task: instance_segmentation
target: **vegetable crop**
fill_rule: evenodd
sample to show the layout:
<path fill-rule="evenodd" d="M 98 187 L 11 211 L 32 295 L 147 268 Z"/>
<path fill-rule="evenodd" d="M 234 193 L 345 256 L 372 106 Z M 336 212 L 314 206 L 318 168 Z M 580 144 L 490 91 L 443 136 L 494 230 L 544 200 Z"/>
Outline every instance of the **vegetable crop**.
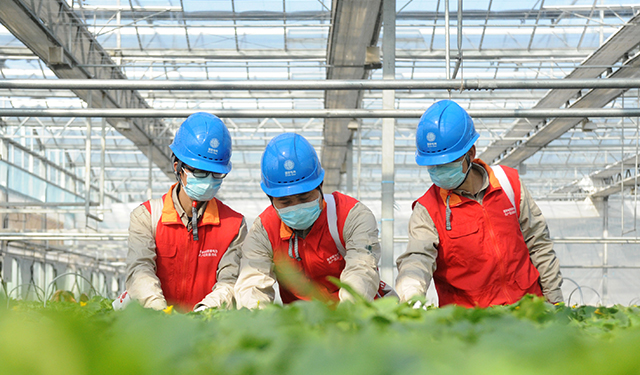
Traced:
<path fill-rule="evenodd" d="M 393 299 L 382 299 L 371 302 L 361 301 L 333 306 L 318 301 L 300 302 L 285 306 L 271 305 L 260 311 L 211 309 L 200 313 L 181 314 L 146 310 L 134 304 L 121 311 L 112 311 L 111 300 L 95 297 L 87 301 L 73 302 L 63 299 L 48 302 L 46 309 L 40 302 L 0 301 L 0 374 L 292 374 L 559 374 L 589 374 L 593 373 L 630 374 L 640 373 L 640 308 L 634 307 L 554 306 L 539 298 L 527 296 L 514 305 L 477 309 L 455 307 L 414 309 Z"/>

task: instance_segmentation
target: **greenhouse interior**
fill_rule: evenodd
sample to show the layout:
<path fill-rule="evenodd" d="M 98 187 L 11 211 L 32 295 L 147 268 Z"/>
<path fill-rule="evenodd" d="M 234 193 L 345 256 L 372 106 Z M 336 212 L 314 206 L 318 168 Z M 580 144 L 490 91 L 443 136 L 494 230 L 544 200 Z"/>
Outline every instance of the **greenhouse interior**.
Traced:
<path fill-rule="evenodd" d="M 51 284 L 74 293 L 89 292 L 113 299 L 125 289 L 129 213 L 146 200 L 163 196 L 175 181 L 169 147 L 180 124 L 194 112 L 208 112 L 221 118 L 232 136 L 232 168 L 216 197 L 245 216 L 248 227 L 271 202 L 261 188 L 260 159 L 269 140 L 287 131 L 303 135 L 316 149 L 325 172 L 324 193 L 338 191 L 354 197 L 371 209 L 377 220 L 382 251 L 379 268 L 384 280 L 396 280 L 396 259 L 406 250 L 412 205 L 432 184 L 427 168 L 416 163 L 416 130 L 421 114 L 438 100 L 452 99 L 469 113 L 479 134 L 477 156 L 488 164 L 513 167 L 545 216 L 564 280 L 562 291 L 568 305 L 630 306 L 640 302 L 640 273 L 638 200 L 640 139 L 640 2 L 616 0 L 523 0 L 517 3 L 487 0 L 47 0 L 0 0 L 0 209 L 2 221 L 0 260 L 5 293 L 16 299 L 36 300 L 51 293 Z M 427 302 L 438 303 L 433 284 L 427 294 Z"/>

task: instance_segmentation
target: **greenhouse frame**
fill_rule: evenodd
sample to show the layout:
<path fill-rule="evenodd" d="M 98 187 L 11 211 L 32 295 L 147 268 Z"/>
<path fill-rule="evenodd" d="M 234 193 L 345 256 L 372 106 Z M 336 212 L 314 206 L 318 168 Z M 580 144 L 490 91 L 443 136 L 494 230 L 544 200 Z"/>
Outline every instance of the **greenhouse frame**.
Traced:
<path fill-rule="evenodd" d="M 423 112 L 437 100 L 453 99 L 470 113 L 480 137 L 476 145 L 478 157 L 488 163 L 516 168 L 547 220 L 564 279 L 564 300 L 581 305 L 634 305 L 640 300 L 640 270 L 638 200 L 640 149 L 640 3 L 618 0 L 525 0 L 516 3 L 490 0 L 141 0 L 0 0 L 0 271 L 11 297 L 29 299 L 46 292 L 50 283 L 79 293 L 90 289 L 111 299 L 124 290 L 129 213 L 144 201 L 163 196 L 174 181 L 169 145 L 182 121 L 192 113 L 204 111 L 222 118 L 233 139 L 232 169 L 217 197 L 244 215 L 249 225 L 271 203 L 260 187 L 260 158 L 269 140 L 284 132 L 296 132 L 309 140 L 319 154 L 325 171 L 324 192 L 341 191 L 365 203 L 377 217 L 382 249 L 380 272 L 384 280 L 395 280 L 395 259 L 405 251 L 412 205 L 432 184 L 427 169 L 415 163 L 417 122 Z M 438 300 L 433 288 L 426 297 Z"/>

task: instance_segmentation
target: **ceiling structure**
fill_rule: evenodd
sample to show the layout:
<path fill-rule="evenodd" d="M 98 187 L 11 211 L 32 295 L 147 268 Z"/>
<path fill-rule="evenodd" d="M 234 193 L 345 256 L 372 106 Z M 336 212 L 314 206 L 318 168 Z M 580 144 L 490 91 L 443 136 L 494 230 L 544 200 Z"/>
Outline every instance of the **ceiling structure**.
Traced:
<path fill-rule="evenodd" d="M 334 0 L 332 8 L 331 28 L 329 37 L 326 62 L 327 66 L 327 79 L 367 79 L 370 73 L 366 66 L 367 47 L 376 46 L 380 32 L 382 21 L 382 0 L 366 0 L 346 1 Z M 329 191 L 338 190 L 340 181 L 341 170 L 346 159 L 348 144 L 352 137 L 351 131 L 348 126 L 350 119 L 326 119 L 324 125 L 322 152 L 322 160 L 325 171 L 325 188 Z M 363 91 L 327 90 L 324 97 L 325 109 L 354 109 L 361 107 Z"/>
<path fill-rule="evenodd" d="M 263 0 L 259 1 L 93 0 L 0 0 L 0 79 L 118 79 L 172 81 L 242 81 L 362 79 L 382 80 L 378 51 L 382 51 L 382 0 Z M 452 79 L 517 79 L 638 78 L 638 45 L 640 41 L 640 3 L 628 1 L 526 0 L 515 3 L 489 0 L 450 1 L 449 30 L 446 25 L 445 0 L 396 0 L 396 49 L 395 76 L 397 80 L 445 80 L 447 53 L 450 57 L 449 73 Z M 183 118 L 142 119 L 138 118 L 26 117 L 4 116 L 0 125 L 2 168 L 13 182 L 0 179 L 20 200 L 50 203 L 37 209 L 72 211 L 69 205 L 54 207 L 57 198 L 83 205 L 89 170 L 92 212 L 108 202 L 139 202 L 164 193 L 171 181 L 168 145 Z M 479 117 L 474 120 L 481 137 L 477 144 L 479 155 L 488 162 L 498 162 L 519 168 L 526 185 L 537 199 L 574 199 L 620 193 L 622 184 L 637 183 L 638 118 L 529 118 Z M 370 118 L 293 118 L 265 116 L 261 118 L 223 118 L 234 138 L 233 168 L 220 193 L 223 199 L 265 199 L 259 187 L 261 154 L 268 140 L 286 130 L 305 135 L 320 153 L 326 173 L 326 189 L 347 191 L 362 199 L 379 200 L 381 192 L 382 119 Z M 382 90 L 122 90 L 12 89 L 0 89 L 0 109 L 41 108 L 183 109 L 193 111 L 243 110 L 382 109 Z M 435 100 L 451 98 L 470 110 L 552 108 L 639 108 L 640 89 L 510 89 L 486 90 L 395 90 L 396 109 L 425 111 Z M 410 200 L 421 196 L 431 183 L 427 172 L 414 162 L 416 118 L 397 118 L 395 132 L 395 198 Z M 19 191 L 25 175 L 42 182 L 47 190 Z M 458 4 L 463 4 L 460 28 L 457 21 Z M 447 32 L 450 36 L 449 50 L 446 46 Z"/>
<path fill-rule="evenodd" d="M 127 79 L 126 74 L 111 58 L 88 29 L 86 23 L 63 3 L 53 0 L 42 0 L 37 2 L 3 1 L 0 8 L 0 18 L 4 26 L 45 64 L 59 79 Z M 107 120 L 114 128 L 121 128 L 127 124 L 122 134 L 130 140 L 162 169 L 171 171 L 166 139 L 154 145 L 156 138 L 165 131 L 166 125 L 156 120 L 136 119 L 132 121 L 127 119 L 111 118 Z M 75 90 L 74 93 L 90 107 L 107 108 L 149 108 L 148 104 L 136 91 L 124 90 L 116 92 L 105 90 Z"/>

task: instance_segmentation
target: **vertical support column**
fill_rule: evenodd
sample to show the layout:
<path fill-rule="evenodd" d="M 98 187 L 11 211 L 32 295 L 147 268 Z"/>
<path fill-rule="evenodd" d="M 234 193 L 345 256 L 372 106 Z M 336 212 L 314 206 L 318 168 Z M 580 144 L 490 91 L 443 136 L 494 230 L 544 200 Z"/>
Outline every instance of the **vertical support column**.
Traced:
<path fill-rule="evenodd" d="M 152 156 L 153 150 L 153 143 L 151 139 L 149 140 L 148 167 L 148 185 L 147 196 L 149 200 L 152 199 L 152 193 L 153 173 L 152 175 L 153 169 L 153 160 Z"/>
<path fill-rule="evenodd" d="M 99 193 L 99 204 L 102 209 L 104 205 L 105 187 L 105 180 L 106 158 L 106 119 L 107 118 L 103 117 L 101 123 L 101 151 L 100 170 Z M 105 108 L 106 102 L 104 93 L 102 96 L 102 108 Z M 101 217 L 104 214 L 100 213 Z"/>
<path fill-rule="evenodd" d="M 449 0 L 445 0 L 445 54 L 446 76 L 447 81 L 451 78 L 450 71 L 450 19 Z"/>
<path fill-rule="evenodd" d="M 381 277 L 385 282 L 393 283 L 395 279 L 393 270 L 394 254 L 394 179 L 395 129 L 395 118 L 385 118 L 382 122 L 382 151 L 381 218 L 382 242 Z M 396 18 L 396 0 L 383 0 L 383 79 L 395 79 Z M 395 109 L 395 90 L 383 90 L 383 109 Z"/>
<path fill-rule="evenodd" d="M 621 225 L 620 223 L 621 231 L 621 235 L 625 234 L 624 208 L 625 206 L 625 193 L 624 178 L 620 178 L 620 193 L 621 197 L 620 204 L 620 209 Z M 621 155 L 625 155 L 625 118 L 623 117 L 620 119 L 621 123 L 621 133 L 620 137 L 621 151 Z M 620 175 L 625 177 L 625 164 L 623 161 L 620 165 Z M 623 91 L 621 98 L 621 106 L 623 110 L 625 107 L 625 96 Z"/>
<path fill-rule="evenodd" d="M 638 207 L 638 189 L 639 175 L 638 171 L 640 170 L 639 160 L 640 154 L 640 117 L 636 117 L 635 125 L 636 125 L 635 133 L 636 137 L 635 142 L 636 150 L 635 148 L 634 182 L 634 186 L 633 190 L 634 194 L 633 215 L 633 228 L 631 232 L 637 232 L 637 223 L 638 217 L 637 213 Z M 636 108 L 640 108 L 640 89 L 637 90 L 638 95 L 636 99 Z"/>
<path fill-rule="evenodd" d="M 1 177 L 6 183 L 7 188 L 4 192 L 0 191 L 0 201 L 9 202 L 8 189 L 10 185 L 9 176 L 9 170 L 8 166 L 5 170 L 5 174 Z M 0 160 L 5 160 L 9 161 L 9 148 L 6 141 L 0 139 Z M 2 213 L 0 216 L 1 223 L 0 224 L 0 228 L 4 229 L 8 228 L 9 213 Z"/>
<path fill-rule="evenodd" d="M 602 9 L 600 9 L 599 13 L 600 17 L 600 21 L 599 40 L 599 47 L 600 45 L 601 47 L 604 42 L 604 10 Z M 600 3 L 602 6 L 603 2 L 603 1 L 601 0 Z"/>
<path fill-rule="evenodd" d="M 346 165 L 346 174 L 347 176 L 346 185 L 347 195 L 353 195 L 353 171 L 354 173 L 353 166 L 353 140 L 352 138 L 347 142 Z M 353 135 L 353 130 L 352 133 Z"/>
<path fill-rule="evenodd" d="M 91 144 L 92 122 L 92 117 L 87 117 L 85 121 L 86 127 L 85 157 L 85 227 L 88 227 L 90 215 L 90 205 L 91 197 L 90 193 L 91 185 L 90 187 L 91 177 Z M 87 105 L 88 109 L 92 107 L 92 94 L 93 93 L 89 92 Z"/>
<path fill-rule="evenodd" d="M 0 241 L 0 294 L 3 294 L 8 297 L 7 283 L 11 281 L 11 257 L 6 256 L 7 252 L 7 241 Z"/>
<path fill-rule="evenodd" d="M 353 182 L 354 176 L 353 149 L 354 135 L 360 132 L 360 121 L 357 119 L 353 119 L 349 121 L 347 128 L 351 131 L 351 132 L 347 146 L 346 160 L 347 186 L 347 193 L 352 196 L 354 192 Z M 358 180 L 360 177 L 360 170 L 358 170 Z M 360 154 L 357 156 L 360 157 Z M 360 162 L 360 160 L 357 161 Z"/>
<path fill-rule="evenodd" d="M 458 55 L 458 59 L 461 60 L 462 58 L 462 32 L 463 10 L 463 0 L 458 0 L 457 19 L 457 41 Z"/>
<path fill-rule="evenodd" d="M 358 137 L 358 154 L 357 177 L 357 199 L 360 200 L 361 198 L 361 179 L 362 157 L 362 128 L 360 123 L 358 123 L 358 131 L 357 129 Z"/>
<path fill-rule="evenodd" d="M 602 273 L 602 304 L 606 306 L 608 302 L 608 244 L 606 241 L 603 245 L 603 260 L 602 264 L 603 268 Z M 608 205 L 609 198 L 608 196 L 604 197 L 602 202 L 603 206 L 603 238 L 607 239 L 608 235 L 608 219 L 609 215 L 608 213 L 609 203 Z"/>
<path fill-rule="evenodd" d="M 457 46 L 458 52 L 454 69 L 452 76 L 452 79 L 455 79 L 457 75 L 461 68 L 462 62 L 462 27 L 463 5 L 463 0 L 458 0 L 457 19 Z M 460 75 L 462 81 L 462 72 Z"/>
<path fill-rule="evenodd" d="M 118 27 L 117 31 L 116 32 L 116 43 L 117 55 L 116 62 L 118 66 L 122 66 L 122 58 L 121 33 L 122 28 L 121 25 L 121 10 L 120 5 L 121 1 L 119 0 L 117 2 L 118 9 L 116 15 L 116 27 Z"/>
<path fill-rule="evenodd" d="M 33 287 L 29 285 L 32 279 L 32 263 L 22 257 L 19 262 L 19 267 L 20 271 L 18 276 L 20 277 L 16 286 L 21 285 L 19 289 L 13 294 L 22 299 L 26 299 L 28 296 L 27 292 L 30 288 L 33 289 Z"/>

